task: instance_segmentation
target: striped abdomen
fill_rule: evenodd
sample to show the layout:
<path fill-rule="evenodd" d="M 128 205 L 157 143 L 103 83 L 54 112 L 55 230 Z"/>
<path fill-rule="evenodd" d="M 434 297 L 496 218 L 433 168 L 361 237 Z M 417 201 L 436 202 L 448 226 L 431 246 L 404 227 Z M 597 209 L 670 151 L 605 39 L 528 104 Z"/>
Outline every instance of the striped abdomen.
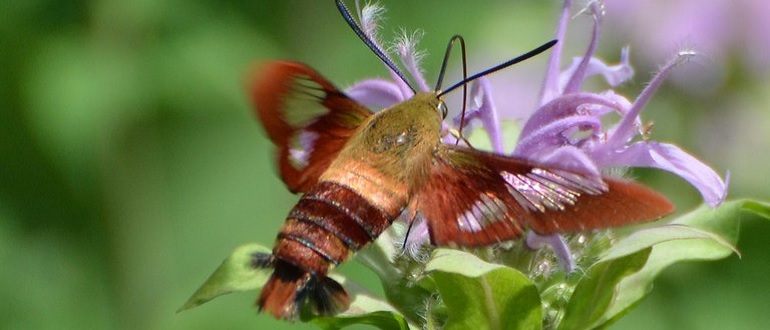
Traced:
<path fill-rule="evenodd" d="M 341 285 L 326 277 L 330 269 L 349 258 L 352 254 L 377 238 L 399 214 L 401 210 L 384 210 L 375 206 L 368 200 L 352 189 L 339 183 L 326 181 L 318 183 L 304 195 L 290 213 L 285 224 L 278 235 L 276 244 L 273 250 L 273 264 L 275 271 L 263 290 L 258 302 L 259 306 L 279 318 L 294 318 L 304 299 L 309 298 L 318 314 L 331 314 L 346 309 L 349 303 L 349 298 Z"/>

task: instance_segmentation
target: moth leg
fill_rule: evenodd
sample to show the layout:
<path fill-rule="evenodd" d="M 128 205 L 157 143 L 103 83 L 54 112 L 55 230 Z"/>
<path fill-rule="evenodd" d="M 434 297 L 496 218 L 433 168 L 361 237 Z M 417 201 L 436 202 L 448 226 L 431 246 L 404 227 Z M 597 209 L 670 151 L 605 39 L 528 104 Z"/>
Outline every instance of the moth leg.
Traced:
<path fill-rule="evenodd" d="M 406 231 L 401 247 L 401 253 L 403 254 L 407 248 L 408 241 L 409 235 L 415 222 L 417 215 L 416 211 L 411 217 L 410 221 L 409 219 L 409 224 Z"/>
<path fill-rule="evenodd" d="M 405 254 L 415 260 L 422 260 L 427 262 L 428 255 L 427 257 L 426 251 L 423 247 L 430 242 L 428 240 L 428 231 L 426 221 L 423 216 L 412 208 L 406 211 L 400 216 L 402 220 L 409 223 L 400 248 L 400 252 L 403 256 Z"/>

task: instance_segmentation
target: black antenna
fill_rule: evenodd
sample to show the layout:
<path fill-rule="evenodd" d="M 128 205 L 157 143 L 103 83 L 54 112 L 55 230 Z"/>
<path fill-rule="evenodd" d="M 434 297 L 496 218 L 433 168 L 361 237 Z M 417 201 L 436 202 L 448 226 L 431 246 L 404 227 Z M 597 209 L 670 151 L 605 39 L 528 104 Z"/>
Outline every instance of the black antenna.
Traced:
<path fill-rule="evenodd" d="M 439 91 L 442 84 L 451 51 L 452 47 L 454 46 L 454 42 L 459 40 L 461 45 L 461 52 L 463 67 L 463 78 L 465 79 L 467 76 L 466 54 L 466 50 L 464 38 L 460 35 L 454 35 L 450 40 L 448 44 L 446 49 L 438 79 L 434 91 L 437 92 Z"/>
<path fill-rule="evenodd" d="M 547 50 L 556 44 L 558 40 L 552 40 L 524 54 L 510 60 L 466 78 L 442 91 L 438 92 L 438 96 L 444 95 L 452 91 L 461 86 L 464 86 L 470 82 L 481 77 L 528 59 L 537 55 Z"/>
<path fill-rule="evenodd" d="M 441 87 L 448 63 L 449 57 L 453 46 L 456 41 L 460 42 L 463 71 L 463 81 L 467 80 L 467 60 L 465 42 L 463 37 L 459 35 L 454 35 L 449 42 L 446 49 L 438 79 L 434 91 L 438 93 Z M 463 95 L 461 117 L 459 118 L 465 118 L 465 113 L 467 105 L 467 83 L 462 85 L 463 87 Z M 462 137 L 462 131 L 464 127 L 464 120 L 460 121 L 459 133 L 455 145 L 459 144 Z"/>
<path fill-rule="evenodd" d="M 354 19 L 345 4 L 340 0 L 336 0 L 336 3 L 339 10 L 344 19 L 357 35 L 367 46 L 376 55 L 381 59 L 381 61 L 400 77 L 403 82 L 416 94 L 416 91 L 398 68 L 377 45 L 368 38 Z"/>

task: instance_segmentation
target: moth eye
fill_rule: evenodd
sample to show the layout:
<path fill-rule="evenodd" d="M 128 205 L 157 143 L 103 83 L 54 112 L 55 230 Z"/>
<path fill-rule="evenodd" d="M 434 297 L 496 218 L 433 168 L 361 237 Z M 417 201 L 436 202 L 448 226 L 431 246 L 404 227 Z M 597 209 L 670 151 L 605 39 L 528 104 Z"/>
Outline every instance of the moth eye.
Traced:
<path fill-rule="evenodd" d="M 446 105 L 445 102 L 441 101 L 440 101 L 437 106 L 438 111 L 441 113 L 442 117 L 442 119 L 444 119 L 446 118 L 448 114 L 448 110 Z"/>

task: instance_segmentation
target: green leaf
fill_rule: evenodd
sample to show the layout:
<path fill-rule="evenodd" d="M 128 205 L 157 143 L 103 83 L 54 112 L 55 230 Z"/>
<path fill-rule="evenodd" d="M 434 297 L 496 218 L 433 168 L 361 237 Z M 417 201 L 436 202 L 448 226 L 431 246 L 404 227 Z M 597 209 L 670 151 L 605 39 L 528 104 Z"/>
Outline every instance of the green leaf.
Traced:
<path fill-rule="evenodd" d="M 465 252 L 438 248 L 426 268 L 430 273 L 443 300 L 446 305 L 448 317 L 444 329 L 540 329 L 542 325 L 542 310 L 539 294 L 534 284 L 523 274 L 512 268 L 485 262 L 473 255 Z"/>
<path fill-rule="evenodd" d="M 417 322 L 422 321 L 422 315 L 425 305 L 425 301 L 433 295 L 435 290 L 433 292 L 411 282 L 403 272 L 404 270 L 394 265 L 394 261 L 400 253 L 392 243 L 396 240 L 397 232 L 405 234 L 407 227 L 396 223 L 391 229 L 386 231 L 372 244 L 356 254 L 355 259 L 376 273 L 379 278 L 387 299 L 408 321 Z"/>
<path fill-rule="evenodd" d="M 323 329 L 334 330 L 357 324 L 362 324 L 371 325 L 384 330 L 409 330 L 410 328 L 407 322 L 403 316 L 396 312 L 382 311 L 378 311 L 364 314 L 352 315 L 340 315 L 333 317 L 320 317 L 314 318 L 311 322 Z"/>
<path fill-rule="evenodd" d="M 665 242 L 692 240 L 710 240 L 733 252 L 737 252 L 732 244 L 727 240 L 711 232 L 682 224 L 672 223 L 664 226 L 640 230 L 625 238 L 617 245 L 608 251 L 602 260 L 616 259 Z"/>
<path fill-rule="evenodd" d="M 606 260 L 595 264 L 589 269 L 587 274 L 578 282 L 565 310 L 564 316 L 559 325 L 559 329 L 588 329 L 604 315 L 618 291 L 617 287 L 621 280 L 638 271 L 644 266 L 652 249 L 648 248 L 619 258 Z"/>
<path fill-rule="evenodd" d="M 703 206 L 676 219 L 669 225 L 637 231 L 617 243 L 602 260 L 609 260 L 633 253 L 646 248 L 653 247 L 647 262 L 639 272 L 622 280 L 618 288 L 618 294 L 605 313 L 592 327 L 605 327 L 629 311 L 651 292 L 653 281 L 661 271 L 673 263 L 696 260 L 712 260 L 724 258 L 737 251 L 735 245 L 738 239 L 740 221 L 744 218 L 758 216 L 770 219 L 770 205 L 754 201 L 741 200 L 728 202 L 715 209 L 707 206 Z"/>
<path fill-rule="evenodd" d="M 418 285 L 411 284 L 404 281 L 384 282 L 383 280 L 382 285 L 387 299 L 408 319 L 413 322 L 422 320 L 422 314 L 424 310 L 426 300 L 431 299 L 432 292 Z"/>
<path fill-rule="evenodd" d="M 273 272 L 272 268 L 257 268 L 252 265 L 253 255 L 257 253 L 271 254 L 270 249 L 258 244 L 244 244 L 234 250 L 178 311 L 181 311 L 196 307 L 217 297 L 228 293 L 260 290 Z M 324 329 L 337 329 L 354 324 L 367 324 L 376 326 L 381 329 L 395 329 L 402 330 L 409 329 L 407 322 L 391 305 L 377 298 L 355 283 L 338 274 L 330 275 L 345 287 L 352 298 L 351 307 L 342 314 L 332 317 L 313 317 L 309 321 Z"/>
<path fill-rule="evenodd" d="M 751 212 L 757 216 L 763 217 L 766 220 L 770 220 L 770 204 L 762 202 L 750 200 L 744 201 L 742 206 L 745 211 Z"/>
<path fill-rule="evenodd" d="M 271 253 L 270 249 L 260 245 L 251 243 L 243 245 L 236 248 L 209 277 L 178 311 L 179 312 L 196 307 L 212 299 L 222 295 L 234 292 L 239 292 L 257 290 L 263 286 L 273 271 L 269 268 L 265 269 L 255 268 L 252 264 L 252 258 L 255 253 Z"/>

